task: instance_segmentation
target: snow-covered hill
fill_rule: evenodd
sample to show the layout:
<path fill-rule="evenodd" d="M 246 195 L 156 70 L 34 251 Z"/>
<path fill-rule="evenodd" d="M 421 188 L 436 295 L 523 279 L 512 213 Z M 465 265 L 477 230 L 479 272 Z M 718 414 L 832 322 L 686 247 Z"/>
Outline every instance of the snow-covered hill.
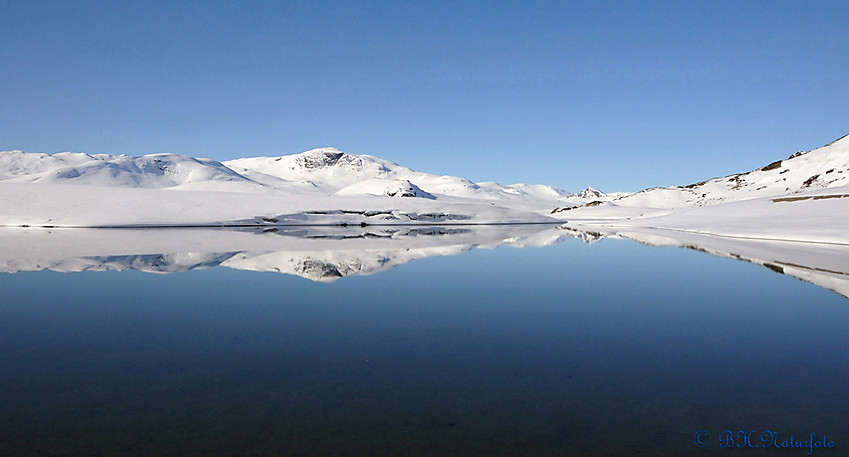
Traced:
<path fill-rule="evenodd" d="M 571 226 L 668 229 L 682 232 L 717 235 L 727 237 L 823 243 L 849 245 L 849 177 L 849 135 L 818 149 L 794 154 L 787 159 L 774 162 L 751 172 L 716 178 L 685 186 L 649 189 L 610 201 L 587 205 L 581 208 L 555 209 L 553 216 L 567 218 Z"/>
<path fill-rule="evenodd" d="M 298 154 L 275 157 L 256 157 L 231 160 L 223 163 L 207 159 L 199 159 L 171 154 L 158 154 L 135 157 L 123 155 L 91 154 L 67 152 L 50 155 L 17 151 L 0 151 L 0 182 L 85 185 L 94 186 L 191 190 L 234 190 L 264 192 L 275 190 L 312 195 L 356 195 L 442 199 L 498 200 L 512 202 L 592 198 L 583 194 L 573 194 L 552 186 L 524 184 L 502 185 L 492 182 L 476 183 L 464 178 L 419 172 L 373 156 L 349 154 L 333 148 L 318 148 Z"/>
<path fill-rule="evenodd" d="M 394 179 L 372 178 L 349 185 L 336 192 L 337 195 L 368 195 L 398 197 L 406 197 L 436 199 L 434 195 L 424 191 L 414 184 L 407 180 L 403 179 Z"/>
<path fill-rule="evenodd" d="M 493 182 L 481 182 L 478 186 L 518 196 L 529 196 L 543 200 L 556 200 L 560 201 L 566 198 L 574 197 L 575 195 L 557 187 L 546 185 L 534 185 L 521 183 L 503 186 Z"/>
<path fill-rule="evenodd" d="M 849 185 L 849 134 L 819 149 L 794 154 L 787 159 L 774 162 L 752 171 L 704 181 L 684 186 L 648 189 L 613 201 L 616 205 L 629 207 L 674 208 L 712 206 L 719 203 L 749 199 L 794 194 L 820 189 L 840 187 Z"/>
<path fill-rule="evenodd" d="M 199 159 L 171 154 L 158 154 L 135 157 L 123 155 L 118 156 L 103 154 L 94 155 L 68 152 L 51 155 L 18 151 L 2 151 L 0 155 L 0 181 L 23 183 L 56 184 L 74 184 L 94 186 L 111 186 L 141 188 L 168 188 L 203 183 L 240 183 L 255 186 L 259 185 L 219 162 L 207 159 Z"/>
<path fill-rule="evenodd" d="M 544 201 L 557 201 L 572 194 L 552 186 L 541 185 L 517 184 L 506 186 L 491 182 L 476 183 L 464 178 L 418 172 L 389 161 L 368 155 L 349 154 L 328 146 L 289 156 L 242 158 L 223 163 L 240 174 L 272 187 L 287 186 L 300 186 L 309 190 L 319 190 L 326 194 L 353 195 L 375 195 L 432 198 L 439 199 L 456 198 L 484 200 L 521 201 L 530 199 Z"/>

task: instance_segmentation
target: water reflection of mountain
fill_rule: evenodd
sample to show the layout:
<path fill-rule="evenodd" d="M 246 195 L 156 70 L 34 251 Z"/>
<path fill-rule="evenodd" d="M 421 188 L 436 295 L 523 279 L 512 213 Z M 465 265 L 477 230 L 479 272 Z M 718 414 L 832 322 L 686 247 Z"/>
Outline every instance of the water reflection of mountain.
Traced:
<path fill-rule="evenodd" d="M 206 229 L 12 229 L 0 231 L 0 271 L 9 272 L 48 270 L 63 272 L 123 270 L 136 270 L 159 273 L 169 273 L 221 266 L 241 270 L 276 272 L 300 276 L 314 281 L 331 282 L 343 277 L 374 274 L 417 259 L 441 255 L 454 255 L 476 248 L 492 248 L 505 245 L 520 247 L 549 245 L 574 236 L 551 225 L 504 225 L 500 226 L 358 227 L 284 227 L 228 230 Z"/>
<path fill-rule="evenodd" d="M 471 225 L 467 226 L 305 227 L 285 227 L 245 229 L 0 229 L 0 272 L 51 270 L 61 272 L 121 270 L 136 270 L 159 273 L 169 273 L 221 266 L 241 270 L 290 274 L 321 282 L 331 282 L 345 277 L 375 274 L 412 261 L 429 257 L 454 255 L 477 248 L 544 246 L 575 238 L 592 245 L 606 238 L 632 239 L 653 246 L 671 246 L 693 249 L 713 255 L 751 262 L 823 287 L 849 297 L 849 246 L 731 238 L 652 229 L 622 229 L 603 228 L 593 231 L 580 230 L 566 226 L 536 225 Z"/>
<path fill-rule="evenodd" d="M 593 233 L 567 227 L 562 228 L 578 236 L 605 237 L 631 239 L 651 246 L 660 247 L 668 246 L 686 248 L 717 256 L 746 261 L 762 266 L 779 273 L 789 275 L 831 290 L 849 298 L 849 245 L 843 245 L 823 243 L 797 242 L 724 237 L 668 230 L 633 228 L 626 229 L 598 228 Z"/>

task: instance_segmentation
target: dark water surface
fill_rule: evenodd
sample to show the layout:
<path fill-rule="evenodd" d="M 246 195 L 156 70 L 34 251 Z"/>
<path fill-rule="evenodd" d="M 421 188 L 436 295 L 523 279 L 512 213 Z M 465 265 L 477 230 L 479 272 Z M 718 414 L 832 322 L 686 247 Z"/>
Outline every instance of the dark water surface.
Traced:
<path fill-rule="evenodd" d="M 305 455 L 468 456 L 808 455 L 808 449 L 763 449 L 762 432 L 770 431 L 804 440 L 825 435 L 835 448 L 813 449 L 815 455 L 844 456 L 849 448 L 849 299 L 832 292 L 752 264 L 675 248 L 654 248 L 626 240 L 606 240 L 591 246 L 572 240 L 549 247 L 478 249 L 457 256 L 425 258 L 378 274 L 320 283 L 293 276 L 215 268 L 162 275 L 133 271 L 61 273 L 47 271 L 0 274 L 0 456 L 298 456 Z M 722 431 L 752 430 L 750 445 L 728 449 Z M 711 433 L 710 444 L 698 449 L 693 438 L 700 429 Z"/>

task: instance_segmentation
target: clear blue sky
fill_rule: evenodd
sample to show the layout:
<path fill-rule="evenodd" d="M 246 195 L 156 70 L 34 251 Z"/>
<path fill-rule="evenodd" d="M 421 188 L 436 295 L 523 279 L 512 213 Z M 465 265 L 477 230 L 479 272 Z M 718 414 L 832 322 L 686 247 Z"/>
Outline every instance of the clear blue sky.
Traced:
<path fill-rule="evenodd" d="M 22 1 L 0 1 L 0 148 L 40 152 L 72 151 L 139 155 L 163 151 L 222 160 L 245 156 L 290 154 L 321 146 L 335 146 L 347 152 L 375 155 L 421 171 L 462 176 L 478 181 L 547 183 L 575 191 L 590 185 L 609 191 L 681 184 L 758 167 L 802 149 L 816 148 L 849 132 L 849 8 L 844 1 L 568 2 L 406 2 Z"/>

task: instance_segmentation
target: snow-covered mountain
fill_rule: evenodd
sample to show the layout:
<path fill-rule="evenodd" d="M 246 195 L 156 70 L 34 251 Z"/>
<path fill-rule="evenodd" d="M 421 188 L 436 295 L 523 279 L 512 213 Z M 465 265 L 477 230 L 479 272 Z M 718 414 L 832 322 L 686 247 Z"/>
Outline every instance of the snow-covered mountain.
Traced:
<path fill-rule="evenodd" d="M 297 185 L 312 190 L 318 190 L 327 194 L 419 197 L 435 199 L 456 198 L 516 201 L 529 199 L 555 201 L 572 195 L 556 187 L 544 185 L 517 184 L 506 186 L 491 182 L 476 183 L 464 178 L 418 172 L 389 161 L 368 155 L 358 155 L 342 152 L 334 148 L 326 147 L 288 156 L 243 158 L 224 162 L 226 166 L 255 181 L 273 187 Z"/>
<path fill-rule="evenodd" d="M 613 200 L 615 205 L 626 207 L 669 208 L 702 207 L 727 202 L 766 197 L 790 195 L 813 190 L 849 186 L 849 134 L 823 147 L 814 150 L 796 153 L 784 160 L 779 160 L 752 171 L 704 181 L 684 186 L 664 188 L 653 188 Z"/>
<path fill-rule="evenodd" d="M 135 157 L 123 155 L 118 156 L 103 154 L 94 155 L 68 152 L 55 154 L 26 153 L 21 151 L 2 151 L 0 155 L 0 181 L 23 183 L 60 184 L 72 184 L 102 186 L 113 186 L 139 188 L 166 188 L 203 183 L 238 183 L 257 185 L 251 180 L 239 174 L 219 162 L 207 159 L 199 159 L 171 154 L 158 154 Z"/>
<path fill-rule="evenodd" d="M 523 184 L 503 185 L 492 182 L 476 183 L 464 178 L 423 173 L 374 156 L 349 154 L 333 148 L 320 148 L 289 156 L 245 158 L 224 162 L 165 154 L 138 157 L 73 153 L 34 154 L 17 151 L 0 152 L 0 226 L 66 226 L 257 225 L 376 224 L 556 222 L 563 219 L 590 224 L 597 221 L 637 224 L 738 236 L 755 233 L 765 237 L 835 242 L 846 238 L 832 228 L 842 224 L 846 201 L 836 201 L 849 194 L 849 135 L 816 150 L 796 154 L 753 171 L 676 187 L 648 189 L 634 194 L 606 194 L 591 187 L 574 194 L 552 186 Z M 775 229 L 754 220 L 769 220 L 775 227 L 794 227 L 795 233 Z M 812 216 L 818 221 L 816 230 L 804 227 Z"/>
<path fill-rule="evenodd" d="M 632 194 L 628 193 L 605 193 L 597 189 L 588 187 L 578 193 L 569 195 L 558 200 L 563 206 L 556 207 L 552 212 L 552 214 L 577 208 L 587 205 L 594 206 L 620 198 Z"/>
<path fill-rule="evenodd" d="M 573 197 L 577 194 L 572 194 L 564 190 L 557 187 L 546 185 L 534 185 L 521 183 L 503 186 L 493 182 L 483 182 L 478 184 L 479 186 L 489 188 L 510 194 L 521 196 L 531 196 L 543 200 L 562 200 L 565 198 Z"/>
<path fill-rule="evenodd" d="M 123 155 L 91 154 L 67 152 L 50 155 L 17 151 L 0 151 L 0 182 L 20 183 L 67 184 L 114 187 L 256 192 L 282 191 L 308 195 L 372 196 L 405 198 L 497 200 L 508 202 L 537 201 L 556 201 L 566 198 L 583 198 L 552 186 L 524 184 L 502 185 L 492 182 L 476 183 L 464 178 L 419 172 L 373 156 L 349 154 L 333 148 L 318 148 L 298 154 L 275 157 L 257 157 L 232 160 L 223 163 L 207 159 L 199 159 L 171 154 L 158 154 L 135 157 Z"/>
<path fill-rule="evenodd" d="M 606 197 L 606 194 L 597 189 L 590 187 L 588 187 L 574 195 L 575 196 L 580 198 L 589 199 L 600 199 Z"/>

